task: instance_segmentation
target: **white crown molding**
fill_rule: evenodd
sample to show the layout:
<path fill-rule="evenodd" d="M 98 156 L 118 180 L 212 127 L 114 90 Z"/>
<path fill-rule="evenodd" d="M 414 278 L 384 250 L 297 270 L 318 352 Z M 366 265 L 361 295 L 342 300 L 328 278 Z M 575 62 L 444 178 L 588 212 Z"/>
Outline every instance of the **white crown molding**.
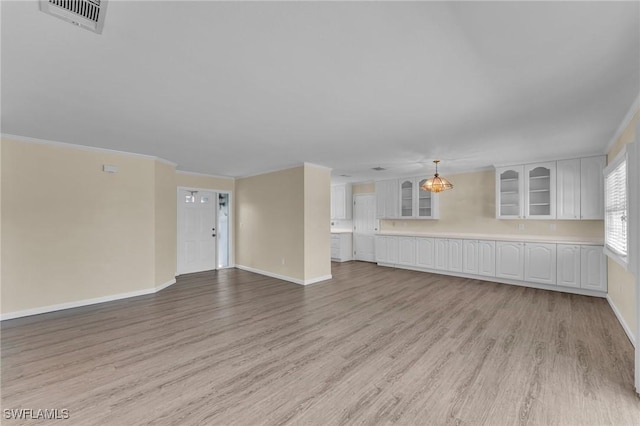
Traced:
<path fill-rule="evenodd" d="M 605 154 L 607 154 L 615 144 L 629 124 L 637 111 L 640 109 L 640 92 L 629 108 L 627 112 L 620 125 L 607 144 L 603 152 Z"/>
<path fill-rule="evenodd" d="M 302 164 L 306 167 L 311 167 L 320 169 L 327 170 L 331 172 L 333 169 L 329 167 L 321 165 L 320 165 L 313 163 L 305 162 Z"/>
<path fill-rule="evenodd" d="M 205 177 L 220 179 L 233 180 L 237 179 L 229 176 L 215 175 L 203 173 L 186 171 L 180 170 L 176 170 L 177 175 L 178 174 L 190 176 Z"/>
<path fill-rule="evenodd" d="M 113 154 L 157 161 L 176 167 L 177 163 L 158 157 L 150 155 L 134 153 L 104 148 L 95 147 L 69 143 L 43 139 L 11 134 L 1 133 L 0 137 L 15 141 L 62 147 L 106 154 Z"/>
<path fill-rule="evenodd" d="M 292 169 L 302 167 L 304 166 L 304 163 L 294 163 L 296 164 L 292 164 L 285 166 L 283 166 L 279 168 L 269 169 L 259 172 L 250 174 L 248 175 L 237 176 L 236 179 L 243 179 L 260 176 L 263 175 Z"/>

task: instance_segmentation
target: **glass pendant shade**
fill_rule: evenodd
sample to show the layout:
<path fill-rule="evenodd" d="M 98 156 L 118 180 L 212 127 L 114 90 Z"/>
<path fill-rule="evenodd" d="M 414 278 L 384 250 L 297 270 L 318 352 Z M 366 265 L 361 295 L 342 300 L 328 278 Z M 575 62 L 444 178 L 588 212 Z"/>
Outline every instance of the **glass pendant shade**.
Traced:
<path fill-rule="evenodd" d="M 437 169 L 438 164 L 440 160 L 433 160 L 436 165 L 436 172 L 433 177 L 428 179 L 421 187 L 421 189 L 426 191 L 438 193 L 453 188 L 453 184 L 446 179 L 439 176 Z"/>

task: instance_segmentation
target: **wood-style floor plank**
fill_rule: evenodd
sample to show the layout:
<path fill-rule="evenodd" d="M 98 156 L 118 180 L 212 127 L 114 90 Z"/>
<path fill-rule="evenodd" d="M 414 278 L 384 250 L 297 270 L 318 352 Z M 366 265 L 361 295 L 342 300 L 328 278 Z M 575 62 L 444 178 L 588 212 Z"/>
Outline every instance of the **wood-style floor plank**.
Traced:
<path fill-rule="evenodd" d="M 389 268 L 361 262 L 333 263 L 333 280 L 305 287 L 234 269 L 180 276 L 178 283 L 157 294 L 9 321 L 2 323 L 2 408 L 69 409 L 70 419 L 59 422 L 78 425 L 197 424 L 279 425 L 288 424 L 335 425 L 359 424 L 580 425 L 640 425 L 640 400 L 633 390 L 633 348 L 604 299 Z M 16 421 L 3 419 L 3 424 L 39 424 L 43 421 Z"/>

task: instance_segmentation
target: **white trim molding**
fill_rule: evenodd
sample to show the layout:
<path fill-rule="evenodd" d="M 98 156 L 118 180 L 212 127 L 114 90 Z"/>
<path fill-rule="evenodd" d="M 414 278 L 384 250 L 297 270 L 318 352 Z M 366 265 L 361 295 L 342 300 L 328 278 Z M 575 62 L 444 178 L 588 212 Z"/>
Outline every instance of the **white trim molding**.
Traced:
<path fill-rule="evenodd" d="M 234 177 L 218 175 L 209 174 L 205 173 L 193 172 L 181 170 L 176 170 L 177 175 L 178 174 L 190 176 L 205 177 L 220 179 L 230 180 L 234 181 L 235 179 Z"/>
<path fill-rule="evenodd" d="M 176 167 L 178 164 L 165 159 L 151 155 L 142 154 L 97 147 L 69 143 L 23 136 L 1 133 L 0 137 L 15 141 L 62 147 L 100 153 L 120 155 L 157 161 Z"/>
<path fill-rule="evenodd" d="M 603 153 L 606 154 L 608 153 L 618 140 L 624 131 L 629 125 L 635 114 L 640 108 L 640 92 L 638 95 L 630 106 L 627 112 L 620 125 L 615 132 L 612 137 L 606 145 Z"/>
<path fill-rule="evenodd" d="M 47 313 L 81 307 L 110 302 L 135 297 L 147 295 L 156 293 L 176 283 L 176 278 L 157 287 L 150 288 L 129 292 L 110 295 L 94 298 L 75 301 L 29 309 L 11 312 L 0 315 L 0 321 L 2 321 L 40 314 Z"/>
<path fill-rule="evenodd" d="M 310 279 L 304 280 L 299 279 L 262 270 L 242 265 L 237 264 L 234 266 L 238 269 L 262 275 L 290 282 L 301 285 L 308 285 L 332 279 L 332 275 L 328 275 Z"/>
<path fill-rule="evenodd" d="M 636 340 L 629 326 L 625 321 L 622 315 L 617 307 L 609 295 L 607 293 L 606 299 L 608 302 L 618 321 L 621 325 L 625 333 L 634 347 L 636 346 Z"/>

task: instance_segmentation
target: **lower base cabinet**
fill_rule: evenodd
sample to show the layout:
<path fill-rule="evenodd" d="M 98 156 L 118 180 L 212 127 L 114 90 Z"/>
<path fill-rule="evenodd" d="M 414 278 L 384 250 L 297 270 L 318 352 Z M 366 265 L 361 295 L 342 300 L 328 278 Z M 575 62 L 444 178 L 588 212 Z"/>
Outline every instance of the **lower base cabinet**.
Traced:
<path fill-rule="evenodd" d="M 533 282 L 552 285 L 556 285 L 556 275 L 557 271 L 556 264 L 556 244 L 534 243 L 525 243 L 524 270 L 524 281 Z"/>
<path fill-rule="evenodd" d="M 608 290 L 607 281 L 606 257 L 604 254 L 602 246 L 596 246 L 582 245 L 580 252 L 581 267 L 580 270 L 580 288 L 605 292 Z"/>
<path fill-rule="evenodd" d="M 501 241 L 402 236 L 391 236 L 377 235 L 376 240 L 376 261 L 384 265 L 423 269 L 435 272 L 441 271 L 463 276 L 492 277 L 500 278 L 510 282 L 540 284 L 590 290 L 602 293 L 607 292 L 606 261 L 602 246 L 509 241 Z"/>
<path fill-rule="evenodd" d="M 334 261 L 341 262 L 353 260 L 353 252 L 352 233 L 331 233 L 331 259 Z"/>
<path fill-rule="evenodd" d="M 518 242 L 510 242 L 496 241 L 496 277 L 515 280 L 522 281 L 524 277 L 524 243 Z"/>

